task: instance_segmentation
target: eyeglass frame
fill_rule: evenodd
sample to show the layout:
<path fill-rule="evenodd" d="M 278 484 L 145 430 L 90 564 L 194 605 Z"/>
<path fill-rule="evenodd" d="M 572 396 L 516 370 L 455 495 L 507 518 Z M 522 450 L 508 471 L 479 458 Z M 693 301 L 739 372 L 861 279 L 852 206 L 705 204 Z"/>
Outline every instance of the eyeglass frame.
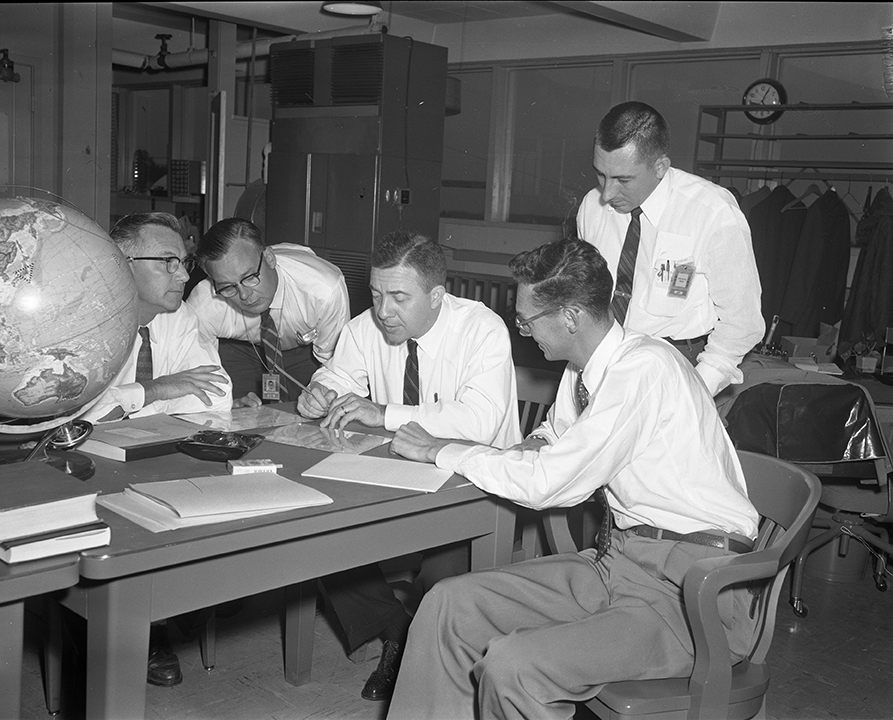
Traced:
<path fill-rule="evenodd" d="M 230 283 L 220 288 L 217 287 L 216 282 L 212 281 L 215 293 L 223 297 L 235 297 L 239 292 L 239 285 L 249 288 L 257 287 L 261 283 L 260 275 L 262 270 L 264 259 L 264 252 L 261 252 L 258 265 L 255 272 L 245 276 L 236 283 Z"/>
<path fill-rule="evenodd" d="M 551 313 L 564 309 L 564 306 L 557 306 L 555 307 L 536 314 L 525 320 L 521 321 L 517 312 L 515 312 L 514 323 L 516 328 L 522 336 L 530 336 L 530 324 L 534 321 Z"/>
<path fill-rule="evenodd" d="M 182 264 L 188 274 L 194 269 L 196 262 L 194 257 L 188 256 L 182 259 L 176 256 L 143 256 L 137 257 L 131 256 L 127 256 L 127 261 L 144 260 L 151 260 L 165 262 L 165 268 L 169 274 L 176 274 Z"/>

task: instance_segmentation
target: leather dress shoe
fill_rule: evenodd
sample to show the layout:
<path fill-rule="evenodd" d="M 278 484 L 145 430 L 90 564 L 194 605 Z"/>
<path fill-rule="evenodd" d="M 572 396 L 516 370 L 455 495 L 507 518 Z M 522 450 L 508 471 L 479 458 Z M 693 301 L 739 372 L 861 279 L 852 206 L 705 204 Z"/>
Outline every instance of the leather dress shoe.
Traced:
<path fill-rule="evenodd" d="M 382 648 L 382 652 L 378 667 L 368 678 L 361 692 L 362 698 L 372 701 L 384 701 L 389 699 L 393 692 L 402 655 L 403 645 L 390 641 L 385 641 Z"/>
<path fill-rule="evenodd" d="M 183 679 L 177 655 L 174 652 L 167 638 L 167 629 L 163 626 L 152 626 L 150 634 L 150 642 L 147 673 L 147 680 L 151 685 L 170 687 L 180 684 Z"/>

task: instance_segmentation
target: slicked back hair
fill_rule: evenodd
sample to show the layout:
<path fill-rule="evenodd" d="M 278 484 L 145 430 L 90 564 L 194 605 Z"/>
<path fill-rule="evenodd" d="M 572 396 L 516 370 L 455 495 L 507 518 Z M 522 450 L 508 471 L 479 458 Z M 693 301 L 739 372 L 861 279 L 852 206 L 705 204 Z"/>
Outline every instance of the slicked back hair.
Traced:
<path fill-rule="evenodd" d="M 447 273 L 446 261 L 442 248 L 437 241 L 420 234 L 406 231 L 395 231 L 383 237 L 376 243 L 372 253 L 371 262 L 373 269 L 387 269 L 403 265 L 413 268 L 419 275 L 426 292 L 439 285 L 445 285 Z"/>
<path fill-rule="evenodd" d="M 509 268 L 515 281 L 530 286 L 532 299 L 539 308 L 576 305 L 585 309 L 596 321 L 601 322 L 609 318 L 609 306 L 613 289 L 613 280 L 604 259 L 597 249 L 589 243 L 575 238 L 565 238 L 548 243 L 518 255 L 510 261 Z"/>
<path fill-rule="evenodd" d="M 631 101 L 614 106 L 599 123 L 595 138 L 595 144 L 606 152 L 612 152 L 633 143 L 636 148 L 639 160 L 649 165 L 664 155 L 668 155 L 670 147 L 670 137 L 668 125 L 660 113 L 652 107 L 642 102 Z"/>
<path fill-rule="evenodd" d="M 111 237 L 126 257 L 140 251 L 140 243 L 139 234 L 144 227 L 153 225 L 162 227 L 172 230 L 182 237 L 182 230 L 177 218 L 167 212 L 154 212 L 150 213 L 132 213 L 121 218 L 116 223 L 109 233 Z"/>
<path fill-rule="evenodd" d="M 241 238 L 251 242 L 262 253 L 266 246 L 256 225 L 250 221 L 239 218 L 227 218 L 216 223 L 205 233 L 198 244 L 195 255 L 197 263 L 204 269 L 207 262 L 218 260 L 226 254 L 235 241 Z"/>

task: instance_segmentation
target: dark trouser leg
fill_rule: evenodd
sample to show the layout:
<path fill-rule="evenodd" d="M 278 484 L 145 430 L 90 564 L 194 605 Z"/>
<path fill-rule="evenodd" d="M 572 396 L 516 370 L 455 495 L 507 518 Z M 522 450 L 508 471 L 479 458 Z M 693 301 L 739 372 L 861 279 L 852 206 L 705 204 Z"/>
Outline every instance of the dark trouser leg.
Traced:
<path fill-rule="evenodd" d="M 427 592 L 438 582 L 443 579 L 467 573 L 470 569 L 469 542 L 461 542 L 424 552 L 421 564 L 421 568 L 414 582 L 417 592 L 423 594 Z"/>

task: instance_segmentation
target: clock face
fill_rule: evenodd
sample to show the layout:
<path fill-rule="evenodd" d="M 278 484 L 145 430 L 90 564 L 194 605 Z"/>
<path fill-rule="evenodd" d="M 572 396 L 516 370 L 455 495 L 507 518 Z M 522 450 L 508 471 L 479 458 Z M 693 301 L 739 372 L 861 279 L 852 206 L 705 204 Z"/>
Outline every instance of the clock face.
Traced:
<path fill-rule="evenodd" d="M 743 96 L 742 103 L 748 105 L 777 106 L 785 104 L 787 100 L 785 90 L 778 82 L 771 79 L 763 79 L 755 82 L 748 87 Z M 777 120 L 783 112 L 779 110 L 768 109 L 764 110 L 746 110 L 745 114 L 754 122 L 764 124 Z"/>

